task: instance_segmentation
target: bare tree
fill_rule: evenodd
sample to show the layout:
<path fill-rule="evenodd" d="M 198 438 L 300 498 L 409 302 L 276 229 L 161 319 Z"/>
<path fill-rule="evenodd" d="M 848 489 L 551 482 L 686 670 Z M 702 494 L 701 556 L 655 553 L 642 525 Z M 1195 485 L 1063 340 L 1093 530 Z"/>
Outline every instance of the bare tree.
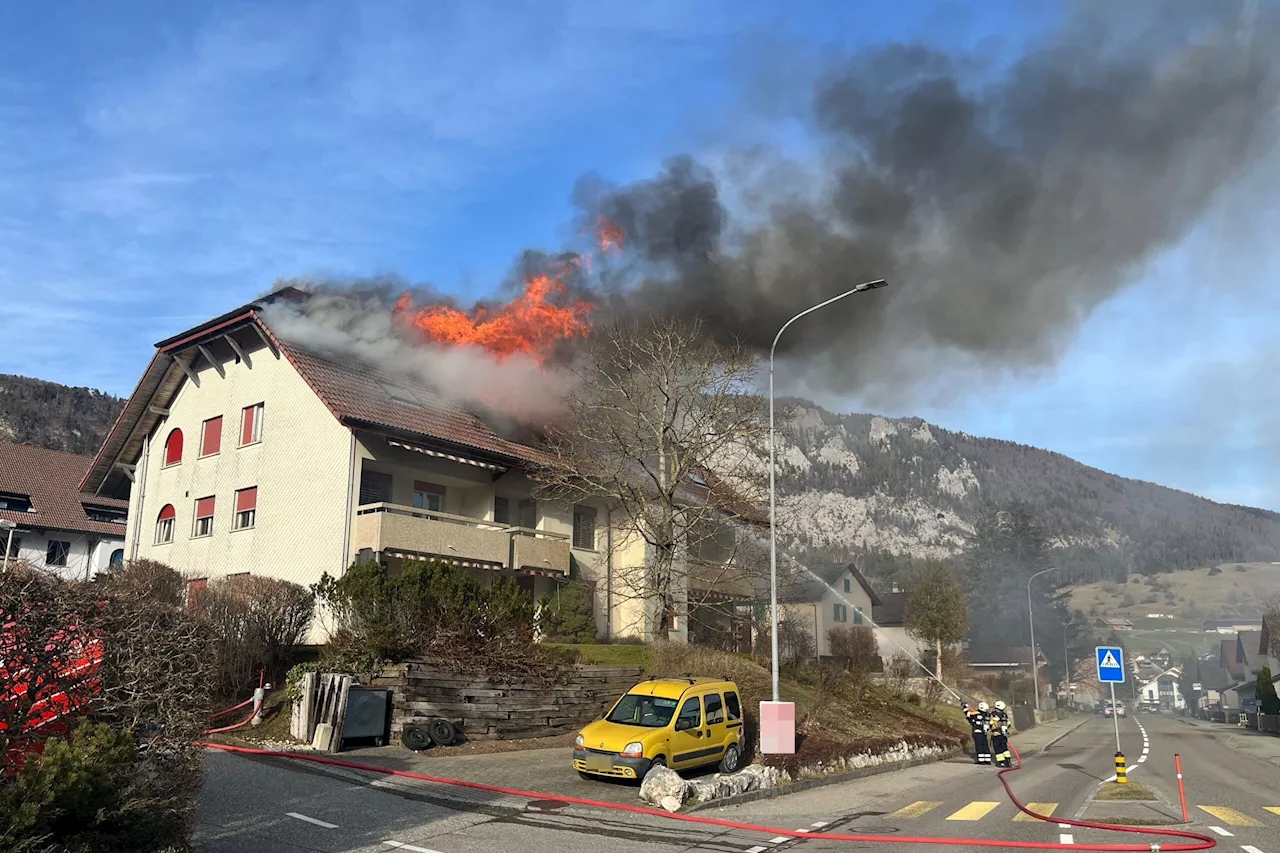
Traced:
<path fill-rule="evenodd" d="M 615 561 L 615 599 L 641 600 L 645 634 L 654 634 L 669 615 L 678 615 L 683 602 L 709 605 L 717 593 L 732 589 L 752 598 L 762 562 L 758 538 L 742 528 L 760 524 L 764 472 L 761 454 L 767 432 L 764 401 L 755 390 L 756 359 L 747 348 L 711 341 L 697 322 L 652 318 L 598 329 L 577 369 L 577 382 L 560 423 L 548 429 L 549 462 L 533 473 L 542 496 L 570 503 L 598 502 L 611 509 L 615 555 L 637 555 Z"/>

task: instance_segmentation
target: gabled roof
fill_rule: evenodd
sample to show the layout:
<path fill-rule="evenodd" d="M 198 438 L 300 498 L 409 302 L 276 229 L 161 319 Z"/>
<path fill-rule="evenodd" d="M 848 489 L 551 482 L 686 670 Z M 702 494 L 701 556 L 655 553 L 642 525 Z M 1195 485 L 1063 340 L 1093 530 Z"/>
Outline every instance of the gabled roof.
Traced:
<path fill-rule="evenodd" d="M 1198 671 L 1199 675 L 1198 679 L 1204 691 L 1213 690 L 1221 691 L 1231 684 L 1232 680 L 1229 673 L 1222 667 L 1201 662 Z"/>
<path fill-rule="evenodd" d="M 873 608 L 873 619 L 878 627 L 901 627 L 904 623 L 906 592 L 891 592 L 880 595 L 881 604 Z"/>
<path fill-rule="evenodd" d="M 783 594 L 782 599 L 788 603 L 811 602 L 820 601 L 828 591 L 836 589 L 836 583 L 847 571 L 851 573 L 853 578 L 866 593 L 873 608 L 881 604 L 881 600 L 865 578 L 852 562 L 847 564 L 831 564 L 809 568 L 815 577 L 810 577 L 800 582 Z"/>
<path fill-rule="evenodd" d="M 78 533 L 89 533 L 124 537 L 126 524 L 91 520 L 86 513 L 86 504 L 119 511 L 128 509 L 126 501 L 80 494 L 80 482 L 92 461 L 90 457 L 19 444 L 1 443 L 0 448 L 0 491 L 29 496 L 31 512 L 0 510 L 0 517 L 17 523 L 20 527 L 48 529 Z"/>

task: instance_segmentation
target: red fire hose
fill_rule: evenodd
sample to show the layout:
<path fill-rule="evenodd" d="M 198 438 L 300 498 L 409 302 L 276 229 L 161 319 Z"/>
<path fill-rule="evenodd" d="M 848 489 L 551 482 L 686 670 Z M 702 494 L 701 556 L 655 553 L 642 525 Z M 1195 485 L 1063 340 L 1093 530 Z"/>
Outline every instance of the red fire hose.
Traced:
<path fill-rule="evenodd" d="M 249 717 L 237 723 L 222 727 L 205 730 L 204 734 L 211 734 L 229 731 L 240 728 L 250 723 L 258 711 L 256 707 L 251 713 Z M 250 704 L 254 702 L 255 696 L 250 698 L 236 705 L 217 711 L 210 715 L 211 719 L 224 715 Z"/>
<path fill-rule="evenodd" d="M 997 775 L 1014 805 L 1021 811 L 1038 820 L 1094 829 L 1192 839 L 1195 843 L 1154 844 L 1065 844 L 1058 842 L 1041 842 L 945 837 L 806 832 L 696 815 L 673 813 L 649 807 L 600 801 L 576 797 L 534 792 L 369 765 L 327 757 L 206 742 L 200 742 L 206 747 L 239 753 L 292 759 L 532 799 L 549 800 L 661 817 L 674 820 L 796 838 L 844 841 L 996 847 L 1011 849 L 1119 851 L 1145 853 L 1157 849 L 1164 851 L 1191 851 L 1211 849 L 1217 845 L 1214 837 L 1190 831 L 1152 827 L 1123 826 L 1048 817 L 1029 810 L 1016 798 L 1004 775 L 1021 767 L 1020 755 L 1010 741 L 1017 765 L 1000 770 Z"/>

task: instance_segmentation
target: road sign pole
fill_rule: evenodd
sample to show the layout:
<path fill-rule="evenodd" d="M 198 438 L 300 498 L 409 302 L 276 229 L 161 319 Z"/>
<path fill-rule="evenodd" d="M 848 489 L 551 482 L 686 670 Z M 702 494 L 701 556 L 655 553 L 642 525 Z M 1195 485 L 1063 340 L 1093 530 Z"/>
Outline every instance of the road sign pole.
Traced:
<path fill-rule="evenodd" d="M 1119 717 L 1116 705 L 1115 692 L 1115 684 L 1113 681 L 1110 685 L 1111 705 L 1112 716 L 1115 732 L 1116 750 L 1117 754 L 1121 752 L 1119 735 L 1118 718 Z"/>

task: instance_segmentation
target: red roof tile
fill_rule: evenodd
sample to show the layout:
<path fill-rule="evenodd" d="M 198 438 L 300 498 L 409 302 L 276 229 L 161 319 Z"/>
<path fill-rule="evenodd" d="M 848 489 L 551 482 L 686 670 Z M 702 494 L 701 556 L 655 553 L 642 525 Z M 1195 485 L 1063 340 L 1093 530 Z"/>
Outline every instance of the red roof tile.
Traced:
<path fill-rule="evenodd" d="M 127 510 L 127 501 L 82 494 L 80 484 L 93 459 L 89 457 L 24 445 L 4 443 L 0 446 L 0 491 L 29 496 L 33 508 L 30 512 L 0 510 L 0 518 L 11 520 L 23 527 L 62 530 L 81 533 L 96 533 L 124 537 L 125 524 L 93 521 L 86 515 L 84 504 Z"/>

